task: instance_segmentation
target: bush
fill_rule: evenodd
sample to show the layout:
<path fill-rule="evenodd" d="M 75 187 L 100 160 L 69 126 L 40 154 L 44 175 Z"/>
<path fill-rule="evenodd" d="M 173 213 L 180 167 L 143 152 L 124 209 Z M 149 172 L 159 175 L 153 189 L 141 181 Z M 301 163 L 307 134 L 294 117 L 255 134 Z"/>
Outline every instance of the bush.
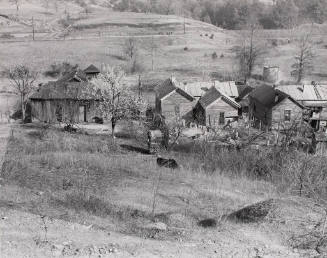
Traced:
<path fill-rule="evenodd" d="M 216 52 L 212 53 L 212 59 L 217 59 L 218 56 Z"/>
<path fill-rule="evenodd" d="M 210 39 L 214 39 L 214 34 L 211 34 Z"/>
<path fill-rule="evenodd" d="M 189 50 L 188 47 L 184 47 L 184 51 L 188 51 Z"/>

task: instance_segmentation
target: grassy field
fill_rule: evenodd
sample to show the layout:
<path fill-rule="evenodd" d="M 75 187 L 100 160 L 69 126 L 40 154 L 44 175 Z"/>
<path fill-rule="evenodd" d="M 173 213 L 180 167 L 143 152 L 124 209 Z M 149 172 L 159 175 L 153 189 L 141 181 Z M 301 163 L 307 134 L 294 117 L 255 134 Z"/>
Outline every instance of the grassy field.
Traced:
<path fill-rule="evenodd" d="M 10 138 L 4 165 L 1 172 L 0 213 L 12 223 L 0 222 L 10 233 L 2 238 L 4 254 L 8 255 L 13 252 L 31 253 L 35 257 L 42 257 L 51 250 L 51 246 L 72 240 L 80 249 L 90 244 L 99 245 L 113 240 L 123 258 L 133 255 L 140 257 L 173 257 L 175 252 L 180 253 L 180 257 L 211 257 L 217 254 L 223 257 L 246 257 L 253 257 L 257 252 L 268 257 L 295 257 L 311 253 L 297 243 L 308 244 L 300 237 L 323 218 L 323 211 L 306 198 L 293 196 L 298 185 L 286 182 L 291 177 L 285 173 L 283 181 L 278 174 L 273 178 L 281 184 L 275 184 L 259 179 L 263 176 L 253 174 L 247 167 L 252 159 L 252 167 L 256 167 L 268 158 L 251 156 L 250 152 L 238 154 L 228 153 L 212 154 L 218 159 L 211 159 L 209 152 L 204 156 L 193 153 L 174 152 L 161 154 L 175 158 L 182 168 L 177 170 L 172 170 L 158 167 L 154 156 L 141 154 L 138 151 L 145 146 L 145 139 L 137 133 L 132 137 L 117 138 L 115 142 L 108 136 L 70 134 L 54 129 L 45 130 L 36 125 L 14 127 L 14 137 Z M 224 219 L 226 215 L 246 205 L 274 197 L 279 206 L 262 222 L 250 224 L 237 223 Z M 197 225 L 198 220 L 214 217 L 218 222 L 217 228 L 205 230 Z M 160 230 L 151 228 L 153 221 L 167 225 L 167 229 Z M 92 234 L 108 234 L 103 239 L 93 238 Z M 47 218 L 47 231 L 42 224 L 42 216 Z M 72 227 L 71 237 L 61 235 Z M 211 163 L 216 167 L 212 169 L 202 165 Z M 27 232 L 22 235 L 15 233 L 16 228 L 21 232 Z M 290 247 L 300 249 L 299 253 L 295 253 Z M 15 248 L 7 245 L 7 239 Z M 28 227 L 24 221 L 28 218 Z M 21 220 L 22 226 L 16 223 Z"/>

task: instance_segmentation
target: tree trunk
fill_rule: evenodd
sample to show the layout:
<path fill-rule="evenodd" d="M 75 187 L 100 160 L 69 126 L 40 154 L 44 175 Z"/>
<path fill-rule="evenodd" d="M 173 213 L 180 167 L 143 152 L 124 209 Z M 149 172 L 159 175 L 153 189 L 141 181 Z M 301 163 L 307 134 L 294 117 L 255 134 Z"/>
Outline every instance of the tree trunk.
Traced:
<path fill-rule="evenodd" d="M 22 95 L 21 97 L 21 104 L 22 118 L 22 122 L 25 123 L 25 108 L 24 99 Z"/>
<path fill-rule="evenodd" d="M 114 130 L 116 125 L 116 119 L 112 118 L 111 120 L 112 130 L 112 138 L 115 138 L 114 134 Z"/>

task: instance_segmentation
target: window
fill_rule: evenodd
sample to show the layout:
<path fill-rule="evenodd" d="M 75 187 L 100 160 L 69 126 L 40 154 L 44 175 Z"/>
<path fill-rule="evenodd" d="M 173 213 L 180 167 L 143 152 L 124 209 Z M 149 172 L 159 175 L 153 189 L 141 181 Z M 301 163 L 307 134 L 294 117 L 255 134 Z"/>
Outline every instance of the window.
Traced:
<path fill-rule="evenodd" d="M 284 121 L 291 121 L 291 110 L 284 110 Z"/>
<path fill-rule="evenodd" d="M 178 116 L 180 115 L 180 107 L 181 106 L 177 105 L 175 107 L 175 115 Z"/>
<path fill-rule="evenodd" d="M 225 113 L 224 112 L 220 112 L 219 115 L 219 123 L 220 125 L 224 125 L 225 123 Z"/>

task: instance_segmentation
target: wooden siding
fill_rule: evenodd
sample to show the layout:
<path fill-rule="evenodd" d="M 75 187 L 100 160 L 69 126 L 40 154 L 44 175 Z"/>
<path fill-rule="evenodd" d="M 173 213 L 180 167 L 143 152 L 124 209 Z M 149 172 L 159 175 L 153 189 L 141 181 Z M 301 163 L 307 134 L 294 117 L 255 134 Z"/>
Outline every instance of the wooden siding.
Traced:
<path fill-rule="evenodd" d="M 282 123 L 286 126 L 289 122 L 290 126 L 294 121 L 299 122 L 303 119 L 302 118 L 303 109 L 294 103 L 294 102 L 287 98 L 288 99 L 285 99 L 280 103 L 272 108 L 272 122 L 271 126 L 274 128 L 278 128 L 278 124 Z M 291 112 L 291 121 L 285 121 L 285 117 L 284 114 L 285 110 L 290 110 Z"/>
<path fill-rule="evenodd" d="M 224 126 L 221 124 L 219 124 L 219 121 L 220 113 L 224 113 L 225 120 L 225 124 L 226 124 L 228 120 L 227 118 L 237 118 L 238 116 L 238 109 L 233 107 L 222 99 L 221 97 L 207 107 L 205 111 L 206 123 L 206 125 L 215 126 Z"/>
<path fill-rule="evenodd" d="M 225 116 L 225 125 L 227 122 L 229 117 L 230 118 L 237 118 L 238 116 L 238 109 L 233 107 L 229 104 L 224 101 L 223 99 L 219 98 L 205 109 L 198 103 L 195 108 L 194 111 L 194 115 L 198 124 L 205 126 L 212 126 L 216 127 L 223 126 L 222 124 L 219 124 L 219 120 L 220 114 L 221 113 L 223 112 Z"/>
<path fill-rule="evenodd" d="M 85 101 L 67 100 L 50 100 L 34 101 L 36 100 L 32 101 L 31 100 L 33 118 L 34 117 L 43 122 L 54 123 L 58 123 L 58 110 L 60 110 L 61 118 L 62 116 L 63 121 L 70 121 L 73 123 L 85 122 L 83 121 L 79 121 L 80 114 L 79 113 L 79 106 L 86 106 L 86 122 L 92 122 L 93 117 L 97 116 L 94 102 Z"/>
<path fill-rule="evenodd" d="M 191 101 L 187 99 L 176 91 L 164 98 L 160 101 L 160 109 L 161 113 L 165 118 L 168 121 L 172 121 L 178 118 L 175 110 L 179 108 L 179 114 L 180 118 L 184 119 L 188 119 L 192 117 L 193 101 Z M 158 111 L 158 106 L 157 109 Z"/>
<path fill-rule="evenodd" d="M 285 99 L 274 107 L 270 109 L 266 108 L 266 107 L 256 100 L 250 97 L 249 112 L 249 118 L 254 119 L 255 123 L 255 127 L 259 127 L 260 122 L 261 124 L 262 129 L 270 128 L 277 129 L 279 124 L 283 123 L 283 125 L 287 125 L 287 123 L 292 124 L 292 121 L 302 121 L 302 113 L 303 111 L 301 107 L 296 104 L 288 98 Z M 291 122 L 285 121 L 284 110 L 291 110 Z"/>

